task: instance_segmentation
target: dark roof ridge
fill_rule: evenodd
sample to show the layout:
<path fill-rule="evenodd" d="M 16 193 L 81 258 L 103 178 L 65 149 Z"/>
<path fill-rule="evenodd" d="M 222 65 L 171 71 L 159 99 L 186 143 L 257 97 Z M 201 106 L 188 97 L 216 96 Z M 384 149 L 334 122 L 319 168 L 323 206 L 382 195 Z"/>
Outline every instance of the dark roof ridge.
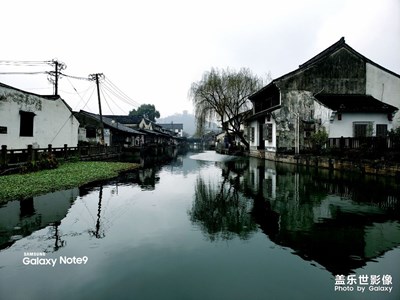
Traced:
<path fill-rule="evenodd" d="M 345 48 L 365 61 L 395 76 L 400 78 L 400 75 L 374 62 L 355 50 L 346 43 L 343 36 L 339 41 L 335 43 L 299 66 L 299 68 L 291 71 L 274 79 L 268 84 L 252 94 L 247 97 L 251 100 L 255 96 L 259 94 L 268 88 L 273 85 L 279 87 L 277 83 L 281 80 L 289 77 L 299 72 L 300 72 L 309 67 L 331 53 L 341 48 L 341 47 L 345 47 Z"/>
<path fill-rule="evenodd" d="M 328 55 L 335 52 L 336 51 L 341 48 L 345 48 L 346 49 L 355 55 L 359 57 L 365 62 L 367 62 L 395 76 L 400 78 L 400 75 L 382 66 L 371 60 L 354 49 L 347 44 L 344 37 L 342 37 L 339 41 L 335 43 L 321 52 L 305 62 L 306 63 L 300 64 L 298 69 L 293 71 L 294 72 L 295 72 L 308 67 L 319 61 Z M 293 72 L 291 72 L 287 74 L 282 76 L 283 77 Z"/>
<path fill-rule="evenodd" d="M 102 120 L 105 125 L 106 123 L 106 125 L 122 131 L 138 134 L 142 134 L 139 131 L 128 127 L 121 123 L 117 122 L 113 123 L 113 119 L 106 117 L 102 115 Z M 96 119 L 96 120 L 100 121 L 100 115 L 98 114 L 92 113 L 84 110 L 80 110 L 79 113 L 80 114 L 85 114 L 91 117 Z"/>
<path fill-rule="evenodd" d="M 343 36 L 340 40 L 324 50 L 305 62 L 304 64 L 299 65 L 299 69 L 306 67 L 309 65 L 311 65 L 318 61 L 324 57 L 328 54 L 337 50 L 338 49 L 339 49 L 344 45 L 348 45 L 345 43 L 345 39 Z"/>
<path fill-rule="evenodd" d="M 316 101 L 328 107 L 333 105 L 332 104 L 340 104 L 345 106 L 340 110 L 350 107 L 352 111 L 365 105 L 369 106 L 369 110 L 372 106 L 375 110 L 376 109 L 393 112 L 400 109 L 390 104 L 377 99 L 371 95 L 367 94 L 368 95 L 362 94 L 342 94 L 326 93 L 322 93 L 314 96 Z M 365 110 L 365 106 L 363 109 Z"/>

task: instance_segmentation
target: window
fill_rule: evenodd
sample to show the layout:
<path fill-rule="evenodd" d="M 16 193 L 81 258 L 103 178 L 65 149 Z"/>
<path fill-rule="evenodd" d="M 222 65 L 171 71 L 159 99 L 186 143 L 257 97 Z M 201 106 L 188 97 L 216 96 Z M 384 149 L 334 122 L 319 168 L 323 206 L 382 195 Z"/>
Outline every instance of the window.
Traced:
<path fill-rule="evenodd" d="M 255 136 L 255 129 L 256 128 L 252 127 L 250 129 L 250 141 L 253 142 L 254 142 Z"/>
<path fill-rule="evenodd" d="M 7 134 L 7 127 L 3 126 L 0 126 L 0 134 Z"/>
<path fill-rule="evenodd" d="M 373 129 L 372 122 L 357 122 L 353 123 L 353 129 L 354 137 L 367 137 L 372 136 Z"/>
<path fill-rule="evenodd" d="M 387 135 L 387 124 L 377 124 L 376 127 L 376 136 L 379 137 L 386 137 Z"/>
<path fill-rule="evenodd" d="M 20 136 L 27 137 L 32 137 L 33 135 L 34 118 L 35 114 L 31 112 L 20 111 Z"/>
<path fill-rule="evenodd" d="M 96 128 L 92 127 L 87 127 L 86 130 L 86 138 L 96 138 Z"/>
<path fill-rule="evenodd" d="M 272 128 L 273 124 L 272 123 L 268 123 L 266 124 L 262 124 L 264 125 L 263 132 L 264 134 L 263 139 L 269 142 L 272 142 L 273 130 L 272 131 L 273 127 Z"/>

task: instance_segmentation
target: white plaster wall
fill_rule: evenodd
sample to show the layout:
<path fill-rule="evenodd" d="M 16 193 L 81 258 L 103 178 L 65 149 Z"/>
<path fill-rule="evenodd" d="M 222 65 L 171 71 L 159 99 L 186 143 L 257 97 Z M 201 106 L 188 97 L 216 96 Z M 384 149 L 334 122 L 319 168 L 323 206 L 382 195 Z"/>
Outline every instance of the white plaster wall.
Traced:
<path fill-rule="evenodd" d="M 270 180 L 271 184 L 271 190 L 269 191 L 263 191 L 267 193 L 263 195 L 270 200 L 275 200 L 276 198 L 277 180 L 277 176 L 276 171 L 275 169 L 267 168 L 266 166 L 265 171 L 265 175 L 264 173 L 265 180 Z"/>
<path fill-rule="evenodd" d="M 252 121 L 249 126 L 250 130 L 249 128 L 250 131 L 253 126 L 255 128 L 254 135 L 254 141 L 252 142 L 250 138 L 251 136 L 249 131 L 248 138 L 249 144 L 251 149 L 255 149 L 259 144 L 258 144 L 259 142 L 257 136 L 258 138 L 258 130 L 259 130 L 258 126 L 258 122 L 256 121 Z"/>
<path fill-rule="evenodd" d="M 330 125 L 329 138 L 340 138 L 341 136 L 346 137 L 353 137 L 353 122 L 373 122 L 373 129 L 374 127 L 373 137 L 376 133 L 376 124 L 387 124 L 389 132 L 392 128 L 392 122 L 388 121 L 387 114 L 375 113 L 366 114 L 364 113 L 342 113 L 342 120 L 338 121 L 338 115 L 336 114 L 335 118 Z"/>
<path fill-rule="evenodd" d="M 400 78 L 381 69 L 368 63 L 366 65 L 366 94 L 370 95 L 379 100 L 392 105 L 399 109 L 394 118 L 393 126 L 396 128 L 400 126 Z"/>
<path fill-rule="evenodd" d="M 319 121 L 317 120 L 321 119 L 321 124 L 320 126 L 325 128 L 327 133 L 329 134 L 330 130 L 330 119 L 333 111 L 325 106 L 314 100 L 314 120 Z"/>
<path fill-rule="evenodd" d="M 267 151 L 272 152 L 276 152 L 276 124 L 274 118 L 271 117 L 270 121 L 269 122 L 267 121 L 264 123 L 268 124 L 272 124 L 272 141 L 270 142 L 266 140 L 264 142 L 266 152 Z"/>
<path fill-rule="evenodd" d="M 0 95 L 6 96 L 7 100 L 0 100 L 0 126 L 7 126 L 7 134 L 0 134 L 0 145 L 7 145 L 8 149 L 18 149 L 25 148 L 31 144 L 36 148 L 46 148 L 50 143 L 55 147 L 63 147 L 64 143 L 70 146 L 76 146 L 78 142 L 78 131 L 79 123 L 61 99 L 54 100 L 50 100 L 33 95 L 27 94 L 14 90 L 0 87 Z M 32 137 L 19 137 L 20 127 L 20 110 L 29 111 L 35 113 L 33 133 Z M 29 96 L 30 101 L 20 102 L 14 101 L 12 95 Z"/>
<path fill-rule="evenodd" d="M 251 142 L 250 139 L 250 135 L 248 136 L 248 140 L 250 141 L 250 145 L 250 149 L 255 149 L 261 144 L 259 143 L 264 143 L 265 149 L 267 151 L 272 152 L 276 152 L 276 125 L 275 121 L 272 116 L 270 120 L 271 121 L 267 121 L 265 117 L 264 121 L 265 125 L 269 123 L 272 124 L 272 131 L 273 129 L 272 136 L 272 142 L 267 141 L 265 140 L 261 140 L 260 142 L 259 132 L 260 128 L 258 127 L 260 126 L 258 122 L 257 121 L 253 121 L 251 122 L 249 128 L 253 127 L 255 128 L 254 135 L 254 142 Z"/>
<path fill-rule="evenodd" d="M 249 175 L 248 182 L 247 184 L 251 186 L 252 189 L 256 191 L 260 189 L 262 185 L 261 181 L 260 183 L 259 170 L 259 161 L 252 159 L 250 159 L 249 162 Z"/>

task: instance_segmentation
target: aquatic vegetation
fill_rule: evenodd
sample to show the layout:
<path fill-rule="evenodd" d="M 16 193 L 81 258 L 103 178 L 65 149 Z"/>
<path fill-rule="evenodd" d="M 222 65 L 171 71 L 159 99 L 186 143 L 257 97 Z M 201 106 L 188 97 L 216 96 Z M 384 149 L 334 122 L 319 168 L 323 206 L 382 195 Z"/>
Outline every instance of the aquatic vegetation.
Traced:
<path fill-rule="evenodd" d="M 138 167 L 138 164 L 117 162 L 75 162 L 62 164 L 56 169 L 44 170 L 37 172 L 26 174 L 0 176 L 0 203 L 9 200 L 26 198 L 58 190 L 70 188 L 83 185 L 90 182 L 116 177 L 120 172 L 130 170 Z"/>

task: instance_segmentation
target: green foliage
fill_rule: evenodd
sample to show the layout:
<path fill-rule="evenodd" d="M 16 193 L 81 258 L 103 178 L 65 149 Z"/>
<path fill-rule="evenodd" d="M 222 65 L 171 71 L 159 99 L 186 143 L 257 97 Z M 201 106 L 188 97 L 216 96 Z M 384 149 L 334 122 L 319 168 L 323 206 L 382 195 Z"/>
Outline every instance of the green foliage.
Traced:
<path fill-rule="evenodd" d="M 93 181 L 102 180 L 117 176 L 119 172 L 131 169 L 136 168 L 136 164 L 129 163 L 109 162 L 79 162 L 75 163 L 70 163 L 62 164 L 56 169 L 45 170 L 32 173 L 14 175 L 0 176 L 0 202 L 15 199 L 21 199 L 30 197 L 59 190 L 71 188 L 83 185 Z"/>
<path fill-rule="evenodd" d="M 142 104 L 137 110 L 135 109 L 129 112 L 129 116 L 142 116 L 154 122 L 156 118 L 160 118 L 160 114 L 159 111 L 157 111 L 154 105 L 150 104 Z"/>
<path fill-rule="evenodd" d="M 54 169 L 58 167 L 58 163 L 57 159 L 54 154 L 50 154 L 46 152 L 42 153 L 41 153 L 38 159 L 29 163 L 21 168 L 21 173 L 25 173 L 43 170 L 48 169 Z"/>
<path fill-rule="evenodd" d="M 311 135 L 311 139 L 312 145 L 315 150 L 321 150 L 328 140 L 328 134 L 326 131 L 325 127 L 323 127 L 318 131 L 316 132 Z"/>
<path fill-rule="evenodd" d="M 389 131 L 389 136 L 394 137 L 400 138 L 400 127 L 399 127 L 395 129 L 391 129 L 390 133 Z"/>

